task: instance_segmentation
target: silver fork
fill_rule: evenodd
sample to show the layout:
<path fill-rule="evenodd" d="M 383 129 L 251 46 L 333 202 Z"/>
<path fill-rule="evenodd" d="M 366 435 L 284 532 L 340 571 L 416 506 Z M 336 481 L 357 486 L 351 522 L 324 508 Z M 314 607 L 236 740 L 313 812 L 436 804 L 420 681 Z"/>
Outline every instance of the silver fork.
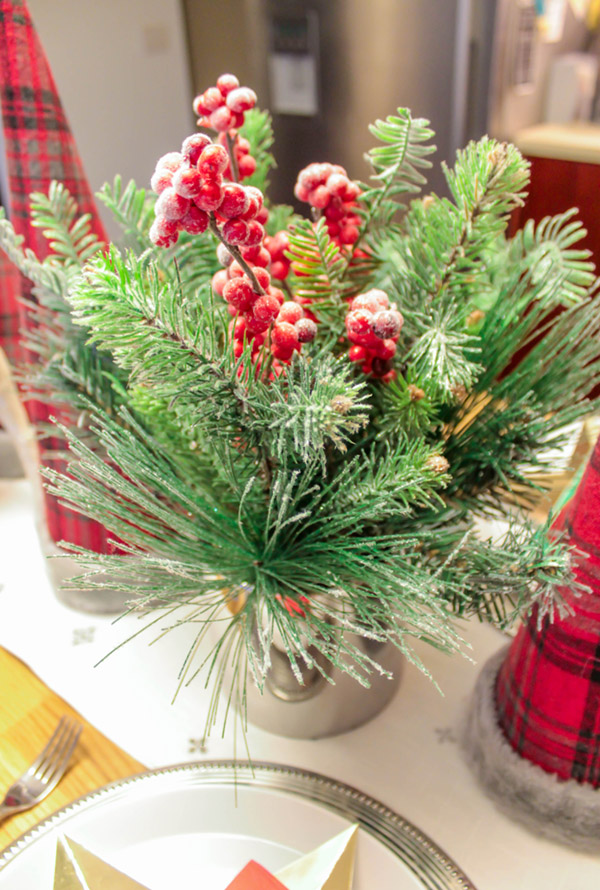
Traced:
<path fill-rule="evenodd" d="M 20 811 L 28 809 L 40 802 L 52 791 L 65 773 L 82 729 L 82 724 L 64 715 L 43 750 L 25 773 L 10 786 L 0 806 L 0 820 Z"/>

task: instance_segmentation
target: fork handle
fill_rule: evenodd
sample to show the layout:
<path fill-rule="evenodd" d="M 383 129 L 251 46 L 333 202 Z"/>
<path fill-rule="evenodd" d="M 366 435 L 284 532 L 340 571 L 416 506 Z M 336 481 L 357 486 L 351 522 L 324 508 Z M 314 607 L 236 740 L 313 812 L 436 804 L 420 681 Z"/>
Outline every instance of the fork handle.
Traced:
<path fill-rule="evenodd" d="M 20 806 L 8 805 L 0 804 L 0 822 L 14 814 L 18 813 L 23 811 L 27 807 Z"/>

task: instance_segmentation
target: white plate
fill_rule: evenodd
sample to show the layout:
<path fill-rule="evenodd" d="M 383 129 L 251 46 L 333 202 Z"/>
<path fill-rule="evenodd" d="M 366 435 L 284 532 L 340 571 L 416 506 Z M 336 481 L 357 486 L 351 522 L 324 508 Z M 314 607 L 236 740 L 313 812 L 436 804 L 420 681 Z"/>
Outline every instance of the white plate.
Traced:
<path fill-rule="evenodd" d="M 40 890 L 51 887 L 57 834 L 65 833 L 152 890 L 171 890 L 196 886 L 209 890 L 222 890 L 251 857 L 273 871 L 329 839 L 355 821 L 360 825 L 354 890 L 423 890 L 475 890 L 474 886 L 451 860 L 418 829 L 380 803 L 346 785 L 303 770 L 271 764 L 234 764 L 230 762 L 206 762 L 176 766 L 134 776 L 89 794 L 43 821 L 0 854 L 0 890 Z"/>

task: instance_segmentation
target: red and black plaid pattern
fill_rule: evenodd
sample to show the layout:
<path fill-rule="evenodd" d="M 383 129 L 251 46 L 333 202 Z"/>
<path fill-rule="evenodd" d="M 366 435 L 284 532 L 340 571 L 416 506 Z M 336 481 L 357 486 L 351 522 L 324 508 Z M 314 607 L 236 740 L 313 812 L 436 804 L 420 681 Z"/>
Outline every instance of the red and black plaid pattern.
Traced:
<path fill-rule="evenodd" d="M 555 521 L 555 527 L 564 529 L 570 542 L 587 556 L 577 561 L 576 574 L 578 581 L 591 589 L 577 598 L 568 590 L 562 592 L 574 611 L 571 616 L 551 622 L 542 619 L 539 628 L 535 614 L 520 629 L 498 674 L 496 685 L 496 705 L 500 725 L 510 743 L 518 754 L 559 777 L 600 787 L 600 438 L 575 494 Z"/>
<path fill-rule="evenodd" d="M 81 212 L 91 214 L 93 230 L 102 241 L 108 240 L 96 209 L 68 123 L 44 52 L 24 0 L 0 0 L 0 96 L 8 185 L 8 214 L 15 229 L 40 259 L 48 254 L 48 243 L 39 230 L 31 225 L 28 196 L 35 191 L 47 192 L 52 179 L 62 182 L 77 201 Z M 22 357 L 18 344 L 19 332 L 30 324 L 21 297 L 30 298 L 30 285 L 4 258 L 0 270 L 0 341 L 8 356 L 14 360 Z M 102 527 L 63 508 L 55 498 L 46 495 L 47 518 L 50 535 L 54 541 L 63 540 L 101 551 L 105 550 L 106 534 Z M 31 401 L 26 404 L 33 423 L 44 422 L 55 413 L 51 407 Z M 41 448 L 53 448 L 54 442 L 44 442 Z"/>

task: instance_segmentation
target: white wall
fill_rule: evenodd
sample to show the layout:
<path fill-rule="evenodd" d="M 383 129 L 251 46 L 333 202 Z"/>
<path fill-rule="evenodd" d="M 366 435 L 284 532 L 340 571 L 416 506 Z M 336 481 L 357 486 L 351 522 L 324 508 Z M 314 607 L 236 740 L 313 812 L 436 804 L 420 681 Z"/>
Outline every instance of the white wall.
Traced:
<path fill-rule="evenodd" d="M 91 186 L 94 191 L 118 172 L 126 179 L 134 178 L 139 185 L 147 185 L 158 157 L 168 151 L 178 149 L 183 139 L 196 129 L 191 106 L 192 98 L 185 33 L 179 0 L 29 0 L 28 5 L 50 65 Z"/>

